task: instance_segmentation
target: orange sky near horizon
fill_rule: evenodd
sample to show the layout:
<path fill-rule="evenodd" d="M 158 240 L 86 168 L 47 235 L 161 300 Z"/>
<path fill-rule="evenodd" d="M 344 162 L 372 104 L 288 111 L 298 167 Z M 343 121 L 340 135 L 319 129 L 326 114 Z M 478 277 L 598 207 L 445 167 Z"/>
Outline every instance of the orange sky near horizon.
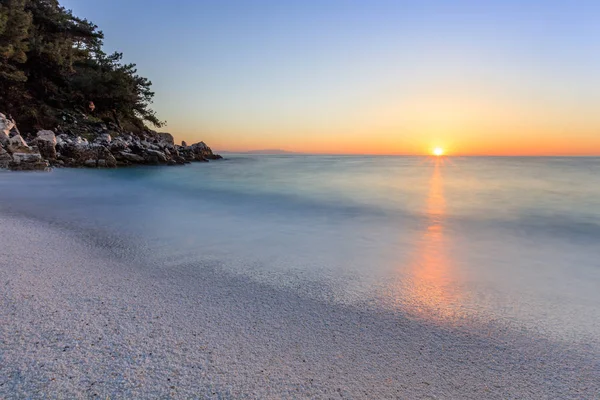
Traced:
<path fill-rule="evenodd" d="M 442 147 L 445 156 L 519 156 L 600 156 L 600 138 L 594 142 L 578 143 L 569 138 L 550 142 L 541 137 L 511 140 L 501 140 L 490 143 L 473 141 L 466 143 L 462 143 L 452 140 L 436 140 L 426 143 L 406 146 L 392 141 L 382 141 L 374 143 L 352 142 L 337 143 L 329 141 L 307 141 L 287 146 L 279 146 L 275 143 L 265 142 L 262 146 L 257 143 L 245 145 L 243 141 L 236 145 L 232 145 L 217 139 L 207 142 L 217 151 L 242 152 L 260 150 L 279 150 L 311 154 L 383 155 L 431 155 L 435 147 Z"/>
<path fill-rule="evenodd" d="M 199 137 L 216 150 L 227 151 L 243 151 L 269 149 L 277 149 L 295 152 L 325 154 L 398 154 L 415 155 L 430 154 L 435 147 L 442 147 L 447 155 L 533 155 L 537 156 L 568 155 L 585 156 L 600 155 L 600 115 L 594 104 L 600 104 L 600 95 L 595 93 L 591 87 L 581 86 L 575 91 L 566 83 L 551 87 L 534 84 L 525 92 L 520 79 L 510 85 L 464 79 L 448 84 L 452 77 L 447 77 L 434 84 L 417 84 L 403 90 L 373 90 L 371 96 L 364 96 L 341 103 L 313 106 L 291 100 L 289 104 L 269 104 L 251 106 L 241 101 L 230 106 L 230 114 L 215 113 L 201 125 L 201 132 L 191 132 L 188 127 L 198 121 L 181 119 L 178 125 L 170 125 L 175 136 L 190 142 Z M 266 112 L 265 107 L 271 107 L 272 113 Z"/>
<path fill-rule="evenodd" d="M 244 151 L 273 149 L 312 154 L 362 154 L 385 155 L 430 155 L 435 147 L 443 148 L 446 156 L 464 156 L 482 155 L 507 156 L 513 155 L 548 156 L 562 155 L 583 156 L 600 155 L 600 121 L 579 121 L 565 119 L 565 123 L 550 117 L 544 123 L 513 120 L 512 123 L 476 120 L 458 122 L 435 118 L 422 117 L 408 121 L 404 120 L 390 120 L 386 123 L 381 119 L 374 118 L 375 123 L 370 123 L 366 120 L 348 127 L 338 126 L 313 127 L 300 125 L 296 127 L 280 126 L 274 121 L 273 127 L 216 126 L 201 133 L 190 132 L 184 127 L 175 127 L 172 131 L 177 138 L 190 142 L 200 137 L 214 149 L 222 151 Z"/>

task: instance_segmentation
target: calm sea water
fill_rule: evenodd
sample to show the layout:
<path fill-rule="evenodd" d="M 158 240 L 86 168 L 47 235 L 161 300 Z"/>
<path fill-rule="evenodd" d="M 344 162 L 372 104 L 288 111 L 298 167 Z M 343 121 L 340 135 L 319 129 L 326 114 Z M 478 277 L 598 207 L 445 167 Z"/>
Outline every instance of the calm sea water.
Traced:
<path fill-rule="evenodd" d="M 597 346 L 600 329 L 600 158 L 451 158 L 332 156 L 266 156 L 230 155 L 226 161 L 169 168 L 139 168 L 112 170 L 55 170 L 49 173 L 0 173 L 0 212 L 42 219 L 62 227 L 110 238 L 115 249 L 125 246 L 147 262 L 174 268 L 183 264 L 199 267 L 217 264 L 227 272 L 344 305 L 365 304 L 378 310 L 396 312 L 442 324 L 502 324 L 509 328 L 531 330 L 561 341 L 585 343 Z"/>

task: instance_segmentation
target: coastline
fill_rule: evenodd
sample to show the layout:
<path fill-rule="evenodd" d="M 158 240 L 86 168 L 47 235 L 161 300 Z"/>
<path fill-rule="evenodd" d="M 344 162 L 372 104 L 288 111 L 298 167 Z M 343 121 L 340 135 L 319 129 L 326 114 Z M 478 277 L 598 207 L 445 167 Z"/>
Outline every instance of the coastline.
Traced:
<path fill-rule="evenodd" d="M 112 168 L 137 165 L 182 165 L 194 162 L 205 162 L 222 159 L 220 155 L 214 153 L 203 141 L 189 145 L 184 141 L 179 145 L 175 144 L 173 136 L 169 133 L 147 129 L 130 133 L 115 125 L 91 120 L 85 114 L 78 118 L 63 111 L 64 125 L 51 130 L 38 130 L 36 134 L 28 133 L 22 135 L 13 119 L 0 113 L 0 169 L 21 170 L 46 170 L 51 167 L 94 168 Z"/>
<path fill-rule="evenodd" d="M 592 398 L 599 393 L 597 355 L 587 349 L 571 348 L 489 325 L 480 331 L 458 331 L 393 314 L 312 299 L 299 292 L 269 286 L 226 273 L 217 263 L 194 263 L 160 260 L 160 251 L 148 253 L 124 238 L 107 236 L 101 232 L 51 224 L 0 211 L 0 236 L 6 238 L 0 258 L 0 282 L 4 283 L 0 298 L 0 376 L 7 377 L 0 384 L 0 397 L 11 395 L 40 398 L 50 391 L 69 397 L 150 397 L 267 398 L 298 397 L 499 399 L 504 398 Z"/>

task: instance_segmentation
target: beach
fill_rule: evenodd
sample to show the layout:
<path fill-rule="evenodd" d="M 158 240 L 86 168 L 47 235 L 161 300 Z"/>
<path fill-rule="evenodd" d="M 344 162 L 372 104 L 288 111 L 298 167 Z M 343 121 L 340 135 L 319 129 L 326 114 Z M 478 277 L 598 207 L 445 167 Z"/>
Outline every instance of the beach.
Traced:
<path fill-rule="evenodd" d="M 598 321 L 584 284 L 579 290 L 584 322 L 561 330 L 539 317 L 540 330 L 532 329 L 524 316 L 522 321 L 464 316 L 410 297 L 395 307 L 366 294 L 366 283 L 350 279 L 328 280 L 323 277 L 334 273 L 317 270 L 297 255 L 293 264 L 304 269 L 283 268 L 287 260 L 275 258 L 276 268 L 267 271 L 245 256 L 244 249 L 263 254 L 265 261 L 276 257 L 274 238 L 262 237 L 265 248 L 241 247 L 242 239 L 236 235 L 249 229 L 253 241 L 262 230 L 275 229 L 281 215 L 266 216 L 264 199 L 251 206 L 265 225 L 240 224 L 234 205 L 217 200 L 226 210 L 214 206 L 211 193 L 194 194 L 194 205 L 188 209 L 169 196 L 169 202 L 159 202 L 136 187 L 150 184 L 141 177 L 130 191 L 112 191 L 108 181 L 127 182 L 120 172 L 101 172 L 71 171 L 45 174 L 1 175 L 0 236 L 2 240 L 0 263 L 0 398 L 342 398 L 461 399 L 595 399 L 600 393 L 599 347 L 589 332 Z M 185 208 L 193 218 L 189 226 L 169 213 L 167 205 L 177 210 Z M 439 292 L 436 284 L 429 284 L 428 301 L 441 303 L 450 295 Z M 79 175 L 99 189 L 97 193 L 71 182 Z M 238 247 L 222 245 L 219 229 L 232 232 L 230 238 Z M 440 216 L 440 203 L 424 202 L 433 216 Z M 303 232 L 299 229 L 294 236 L 296 246 L 303 247 Z M 166 173 L 133 170 L 123 174 L 162 174 Z M 428 241 L 444 247 L 441 237 L 429 237 Z M 293 256 L 295 249 L 289 245 L 281 251 Z M 246 261 L 245 268 L 232 267 L 235 261 Z M 209 175 L 210 171 L 201 177 L 210 188 Z M 34 192 L 28 189 L 33 183 L 43 188 Z M 50 179 L 47 192 L 43 187 L 43 179 Z M 536 308 L 522 301 L 521 308 Z M 287 209 L 287 217 L 300 211 Z M 317 264 L 321 258 L 306 255 Z M 177 226 L 182 236 L 172 234 Z M 549 301 L 548 309 L 559 308 Z"/>

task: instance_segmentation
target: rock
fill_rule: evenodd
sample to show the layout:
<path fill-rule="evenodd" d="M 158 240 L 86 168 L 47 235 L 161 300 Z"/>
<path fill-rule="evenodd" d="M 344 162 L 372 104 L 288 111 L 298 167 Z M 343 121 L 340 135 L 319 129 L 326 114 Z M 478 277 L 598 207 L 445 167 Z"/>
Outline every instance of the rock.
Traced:
<path fill-rule="evenodd" d="M 39 149 L 40 153 L 44 159 L 51 160 L 53 160 L 57 158 L 57 154 L 55 145 L 48 141 L 39 141 L 37 142 L 37 146 Z"/>
<path fill-rule="evenodd" d="M 167 163 L 168 160 L 166 154 L 162 152 L 156 150 L 148 149 L 144 158 L 145 158 L 148 163 L 152 164 Z"/>
<path fill-rule="evenodd" d="M 99 134 L 95 140 L 96 143 L 99 143 L 107 145 L 111 143 L 112 142 L 112 138 L 110 134 L 106 133 L 101 133 L 103 134 Z"/>
<path fill-rule="evenodd" d="M 55 145 L 57 144 L 57 140 L 56 136 L 53 131 L 49 130 L 42 130 L 37 132 L 36 139 L 38 141 L 42 140 L 44 141 L 48 141 Z"/>
<path fill-rule="evenodd" d="M 182 142 L 181 146 L 183 147 L 187 147 L 187 145 L 186 141 L 182 141 L 181 144 Z"/>
<path fill-rule="evenodd" d="M 25 151 L 26 150 L 30 150 L 29 146 L 28 145 L 22 137 L 21 135 L 16 135 L 14 136 L 9 138 L 7 143 L 6 146 L 7 150 L 12 153 Z"/>
<path fill-rule="evenodd" d="M 48 160 L 56 160 L 57 156 L 56 148 L 57 140 L 54 132 L 47 130 L 43 130 L 38 132 L 35 141 L 42 157 Z"/>
<path fill-rule="evenodd" d="M 0 144 L 5 145 L 6 145 L 10 136 L 11 130 L 13 130 L 16 126 L 13 120 L 7 118 L 4 114 L 0 113 Z"/>
<path fill-rule="evenodd" d="M 109 168 L 113 168 L 117 167 L 118 164 L 116 159 L 112 154 L 108 154 L 106 157 L 106 167 Z"/>
<path fill-rule="evenodd" d="M 14 171 L 32 171 L 37 170 L 41 171 L 45 170 L 49 168 L 49 163 L 44 160 L 39 161 L 25 162 L 18 163 L 14 162 L 9 165 L 9 168 Z"/>
<path fill-rule="evenodd" d="M 10 137 L 15 135 L 19 135 L 20 133 L 18 129 L 14 120 L 12 117 L 8 117 L 4 114 L 0 112 L 0 144 L 6 144 L 6 139 Z"/>
<path fill-rule="evenodd" d="M 67 142 L 70 142 L 69 136 L 65 134 L 60 134 L 55 136 L 57 143 L 57 145 Z"/>
<path fill-rule="evenodd" d="M 0 169 L 5 169 L 9 167 L 9 165 L 12 161 L 12 157 L 3 147 L 1 143 L 0 144 Z"/>
<path fill-rule="evenodd" d="M 89 144 L 88 140 L 79 136 L 78 136 L 74 139 L 73 143 L 76 145 L 87 145 Z"/>
<path fill-rule="evenodd" d="M 139 132 L 124 132 L 122 128 L 110 123 L 106 125 L 96 121 L 88 120 L 85 115 L 63 112 L 63 123 L 53 131 L 41 130 L 31 142 L 28 135 L 26 141 L 18 132 L 12 119 L 0 113 L 0 143 L 2 147 L 0 153 L 0 168 L 8 166 L 14 169 L 32 169 L 46 167 L 48 159 L 55 166 L 102 168 L 110 168 L 122 165 L 148 164 L 167 165 L 179 165 L 196 161 L 206 161 L 220 158 L 202 141 L 189 146 L 182 140 L 182 146 L 175 145 L 173 136 L 169 133 L 146 130 Z"/>
<path fill-rule="evenodd" d="M 12 161 L 9 162 L 8 167 L 12 170 L 46 170 L 49 166 L 48 161 L 44 160 L 36 147 L 23 146 L 24 140 L 18 135 L 13 137 L 12 145 L 9 149 L 12 154 Z M 16 136 L 20 137 L 15 140 Z"/>
<path fill-rule="evenodd" d="M 21 152 L 17 152 L 12 154 L 12 156 L 14 163 L 18 164 L 25 163 L 35 163 L 43 161 L 43 160 L 40 154 L 32 152 L 28 153 Z"/>
<path fill-rule="evenodd" d="M 126 141 L 119 138 L 115 138 L 117 139 L 111 141 L 110 146 L 110 151 L 114 153 L 122 151 L 128 149 L 128 144 Z"/>
<path fill-rule="evenodd" d="M 151 143 L 147 141 L 144 140 L 140 142 L 140 146 L 144 148 L 145 149 L 158 150 L 161 148 L 155 144 Z"/>
<path fill-rule="evenodd" d="M 213 154 L 212 150 L 203 142 L 199 142 L 185 148 L 188 153 L 184 158 L 199 161 L 206 161 L 210 159 L 214 160 L 222 158 L 221 156 Z M 190 150 L 192 154 L 189 154 Z"/>
<path fill-rule="evenodd" d="M 119 154 L 123 159 L 129 162 L 134 163 L 145 163 L 145 158 L 137 154 L 125 152 L 123 151 L 119 153 Z"/>
<path fill-rule="evenodd" d="M 174 144 L 174 140 L 173 136 L 169 133 L 163 132 L 159 132 L 161 133 L 157 133 L 159 142 L 165 143 L 173 145 Z"/>

